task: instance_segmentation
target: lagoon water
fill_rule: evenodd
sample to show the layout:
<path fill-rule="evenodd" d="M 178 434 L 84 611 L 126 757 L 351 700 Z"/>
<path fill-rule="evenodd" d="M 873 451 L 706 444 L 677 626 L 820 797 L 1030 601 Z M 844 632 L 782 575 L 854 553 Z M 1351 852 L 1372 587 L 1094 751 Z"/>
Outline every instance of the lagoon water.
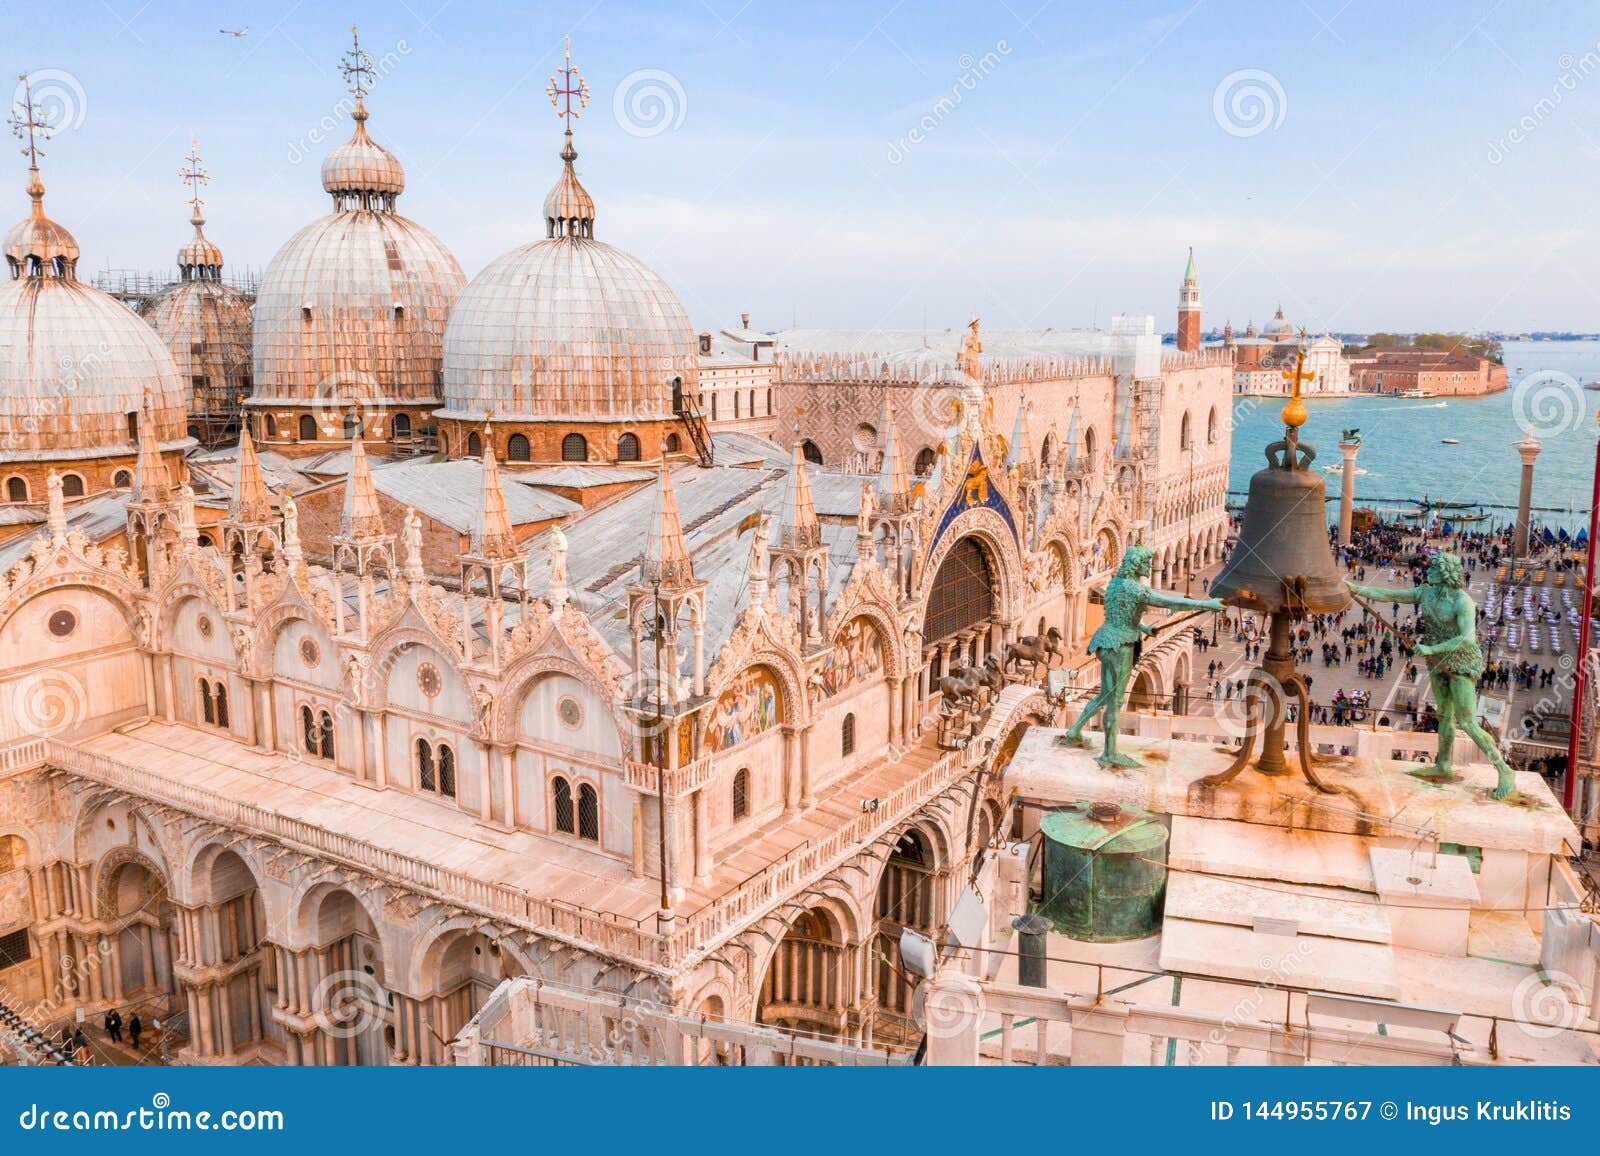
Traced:
<path fill-rule="evenodd" d="M 1364 442 L 1359 454 L 1356 494 L 1359 504 L 1394 510 L 1407 498 L 1483 503 L 1500 524 L 1513 515 L 1520 482 L 1520 459 L 1512 444 L 1522 439 L 1524 426 L 1531 423 L 1544 447 L 1535 467 L 1534 506 L 1548 508 L 1535 514 L 1535 521 L 1572 530 L 1587 524 L 1597 437 L 1596 414 L 1600 391 L 1579 389 L 1582 382 L 1600 380 L 1600 341 L 1505 342 L 1504 357 L 1511 388 L 1489 397 L 1406 400 L 1366 395 L 1308 402 L 1310 414 L 1301 436 L 1319 451 L 1314 469 L 1342 461 L 1337 443 L 1344 428 L 1359 427 Z M 1266 463 L 1262 447 L 1281 436 L 1281 398 L 1239 398 L 1235 400 L 1230 487 L 1240 501 L 1252 475 Z M 1330 495 L 1339 493 L 1339 475 L 1325 474 Z M 1460 444 L 1444 445 L 1444 438 L 1457 438 Z"/>

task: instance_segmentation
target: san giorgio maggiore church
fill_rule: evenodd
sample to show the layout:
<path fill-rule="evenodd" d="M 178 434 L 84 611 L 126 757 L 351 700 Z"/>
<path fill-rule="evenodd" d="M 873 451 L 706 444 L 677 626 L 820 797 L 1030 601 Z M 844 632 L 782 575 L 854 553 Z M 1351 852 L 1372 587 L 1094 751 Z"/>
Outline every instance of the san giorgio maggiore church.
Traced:
<path fill-rule="evenodd" d="M 544 227 L 467 280 L 441 238 L 401 214 L 406 172 L 374 134 L 365 104 L 368 60 L 352 50 L 353 133 L 321 165 L 328 210 L 283 243 L 249 296 L 231 282 L 199 208 L 203 168 L 191 153 L 192 216 L 175 283 L 134 309 L 84 281 L 72 232 L 49 216 L 37 149 L 30 149 L 23 220 L 5 235 L 0 340 L 0 1003 L 35 1022 L 95 1022 L 111 1007 L 162 1021 L 173 1062 L 433 1065 L 502 979 L 518 976 L 857 1042 L 915 1039 L 896 945 L 901 928 L 939 929 L 1001 819 L 997 768 L 1031 725 L 1057 720 L 1066 698 L 1015 668 L 995 678 L 1005 645 L 1030 635 L 1053 647 L 1074 691 L 1090 687 L 1085 641 L 1102 617 L 1096 598 L 1126 544 L 1151 546 L 1156 584 L 1177 587 L 1224 548 L 1232 353 L 1199 347 L 1198 293 L 1185 291 L 1179 348 L 1165 347 L 1151 317 L 1120 317 L 1103 330 L 885 332 L 697 330 L 670 286 L 642 261 L 602 241 L 596 202 L 580 180 L 570 119 L 543 208 Z M 1134 702 L 1181 710 L 1194 664 L 1187 627 L 1150 638 L 1135 675 Z M 994 691 L 981 727 L 952 741 L 939 725 L 940 681 L 970 666 Z M 26 145 L 41 127 L 27 104 L 16 117 Z"/>

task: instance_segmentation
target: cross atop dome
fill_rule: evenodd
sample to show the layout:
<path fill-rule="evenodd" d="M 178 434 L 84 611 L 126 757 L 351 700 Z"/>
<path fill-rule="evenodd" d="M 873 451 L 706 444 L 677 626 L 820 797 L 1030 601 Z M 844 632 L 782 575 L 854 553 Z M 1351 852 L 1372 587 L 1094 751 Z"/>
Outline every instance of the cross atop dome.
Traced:
<path fill-rule="evenodd" d="M 573 142 L 572 123 L 587 105 L 590 95 L 586 82 L 571 63 L 570 36 L 565 41 L 564 66 L 551 76 L 546 90 L 552 106 L 565 124 L 563 148 L 559 154 L 564 162 L 562 174 L 545 199 L 544 207 L 548 238 L 566 237 L 592 239 L 595 210 L 593 199 L 577 178 L 573 165 L 577 155 Z"/>
<path fill-rule="evenodd" d="M 201 208 L 205 202 L 200 195 L 202 187 L 210 183 L 210 177 L 199 156 L 197 139 L 191 137 L 191 147 L 189 153 L 184 159 L 184 166 L 180 171 L 180 179 L 190 190 L 189 202 L 192 209 L 191 221 L 198 226 L 204 223 L 201 213 Z"/>
<path fill-rule="evenodd" d="M 360 120 L 365 118 L 363 99 L 366 93 L 370 91 L 373 74 L 373 63 L 369 55 L 360 47 L 357 27 L 353 24 L 350 29 L 352 36 L 352 48 L 341 58 L 340 71 L 347 83 L 349 93 L 356 98 L 355 118 Z"/>
<path fill-rule="evenodd" d="M 205 220 L 201 211 L 204 201 L 200 194 L 201 188 L 210 183 L 210 178 L 198 153 L 198 141 L 191 137 L 191 146 L 179 175 L 184 184 L 190 188 L 191 222 L 195 234 L 179 251 L 177 261 L 181 278 L 186 281 L 199 277 L 214 280 L 220 280 L 223 259 L 221 251 L 206 238 L 203 232 Z"/>
<path fill-rule="evenodd" d="M 34 216 L 43 217 L 42 202 L 44 190 L 39 175 L 38 158 L 46 154 L 38 146 L 40 140 L 51 140 L 52 126 L 48 121 L 42 119 L 33 106 L 30 76 L 25 73 L 19 76 L 23 89 L 23 97 L 17 101 L 7 119 L 14 136 L 26 143 L 20 152 L 29 159 L 30 180 L 28 191 L 34 202 Z"/>

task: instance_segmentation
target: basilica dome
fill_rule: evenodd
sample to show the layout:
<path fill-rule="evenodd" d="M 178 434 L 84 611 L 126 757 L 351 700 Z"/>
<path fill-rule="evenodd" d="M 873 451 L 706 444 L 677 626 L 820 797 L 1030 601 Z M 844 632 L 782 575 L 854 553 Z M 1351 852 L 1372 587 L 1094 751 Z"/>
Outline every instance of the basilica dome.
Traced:
<path fill-rule="evenodd" d="M 128 308 L 106 294 L 77 280 L 78 246 L 71 233 L 45 216 L 42 185 L 36 165 L 30 171 L 31 215 L 6 234 L 3 248 L 10 278 L 0 284 L 0 461 L 8 468 L 36 462 L 67 469 L 62 463 L 131 456 L 137 451 L 135 426 L 148 405 L 162 449 L 185 449 L 186 387 L 171 356 L 155 332 Z M 88 477 L 78 476 L 78 493 L 111 483 L 84 465 Z M 24 487 L 35 499 L 43 492 L 30 485 Z M 6 498 L 20 500 L 21 491 Z"/>
<path fill-rule="evenodd" d="M 1285 340 L 1292 339 L 1295 335 L 1294 326 L 1286 320 L 1281 305 L 1279 305 L 1273 319 L 1263 332 L 1263 336 L 1275 340 Z"/>
<path fill-rule="evenodd" d="M 254 315 L 252 408 L 266 411 L 256 435 L 266 441 L 342 436 L 348 431 L 327 426 L 343 411 L 359 409 L 366 418 L 365 437 L 388 438 L 385 418 L 394 420 L 396 437 L 438 404 L 441 376 L 441 343 L 450 308 L 466 280 L 453 256 L 431 232 L 397 213 L 394 205 L 406 182 L 399 161 L 367 135 L 365 109 L 358 98 L 353 115 L 357 126 L 351 140 L 331 151 L 322 169 L 323 186 L 333 199 L 334 211 L 301 229 L 280 248 L 261 277 Z"/>
<path fill-rule="evenodd" d="M 140 313 L 167 345 L 182 379 L 190 383 L 188 434 L 207 444 L 238 434 L 238 400 L 251 391 L 251 366 L 252 300 L 243 292 L 222 280 L 223 254 L 204 234 L 198 199 L 190 220 L 195 234 L 177 252 L 180 280 L 141 306 Z"/>
<path fill-rule="evenodd" d="M 442 420 L 470 421 L 563 420 L 604 423 L 674 420 L 674 382 L 690 393 L 697 378 L 698 356 L 694 330 L 679 298 L 656 272 L 635 256 L 594 238 L 595 204 L 573 171 L 576 154 L 568 131 L 560 178 L 544 202 L 547 238 L 521 246 L 495 260 L 471 281 L 457 302 L 444 337 L 444 408 L 437 413 Z"/>

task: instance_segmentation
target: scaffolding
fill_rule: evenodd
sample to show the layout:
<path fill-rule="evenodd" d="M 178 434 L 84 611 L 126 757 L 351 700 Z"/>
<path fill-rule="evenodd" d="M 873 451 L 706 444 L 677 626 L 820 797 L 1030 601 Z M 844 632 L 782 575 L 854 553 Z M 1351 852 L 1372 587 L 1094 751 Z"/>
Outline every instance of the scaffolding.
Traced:
<path fill-rule="evenodd" d="M 258 271 L 185 277 L 139 271 L 105 269 L 94 276 L 92 285 L 117 299 L 148 321 L 166 342 L 179 371 L 191 386 L 187 435 L 208 448 L 230 443 L 240 435 L 241 401 L 252 392 L 252 314 L 259 283 Z"/>

